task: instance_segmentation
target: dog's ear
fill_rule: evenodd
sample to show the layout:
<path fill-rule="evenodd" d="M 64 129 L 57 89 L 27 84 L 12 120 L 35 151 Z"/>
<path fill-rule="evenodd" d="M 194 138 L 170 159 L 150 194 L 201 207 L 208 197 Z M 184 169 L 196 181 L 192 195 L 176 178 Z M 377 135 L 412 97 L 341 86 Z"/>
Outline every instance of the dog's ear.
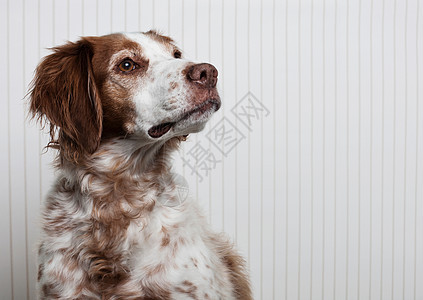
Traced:
<path fill-rule="evenodd" d="M 92 46 L 88 39 L 83 39 L 75 43 L 69 42 L 64 45 L 51 49 L 55 52 L 44 58 L 37 68 L 30 93 L 30 112 L 40 120 L 47 119 L 50 123 L 50 147 L 58 148 L 61 154 L 68 160 L 75 161 L 86 154 L 92 154 L 99 146 L 102 132 L 102 112 L 101 101 L 95 83 L 92 62 L 93 51 Z"/>

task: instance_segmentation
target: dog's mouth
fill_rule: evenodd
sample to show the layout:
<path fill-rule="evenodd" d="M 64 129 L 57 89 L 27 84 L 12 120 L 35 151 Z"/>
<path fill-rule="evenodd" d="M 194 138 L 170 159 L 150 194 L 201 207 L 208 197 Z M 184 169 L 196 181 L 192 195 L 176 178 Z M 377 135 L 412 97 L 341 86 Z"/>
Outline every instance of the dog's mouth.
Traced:
<path fill-rule="evenodd" d="M 148 131 L 149 136 L 153 138 L 159 138 L 169 132 L 174 125 L 180 122 L 191 118 L 195 119 L 199 117 L 212 110 L 214 112 L 219 109 L 221 104 L 219 99 L 210 99 L 198 105 L 191 110 L 184 114 L 178 121 L 174 122 L 170 122 L 162 123 L 158 125 L 151 127 Z"/>

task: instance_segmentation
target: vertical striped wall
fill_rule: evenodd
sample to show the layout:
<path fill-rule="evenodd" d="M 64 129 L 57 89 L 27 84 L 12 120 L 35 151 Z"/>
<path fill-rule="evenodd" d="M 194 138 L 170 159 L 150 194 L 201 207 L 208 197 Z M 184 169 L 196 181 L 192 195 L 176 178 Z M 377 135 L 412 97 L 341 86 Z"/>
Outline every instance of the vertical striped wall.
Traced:
<path fill-rule="evenodd" d="M 55 175 L 50 163 L 55 153 L 42 151 L 48 140 L 36 125 L 27 120 L 24 97 L 38 60 L 48 53 L 48 48 L 85 35 L 100 35 L 117 31 L 144 31 L 154 28 L 172 36 L 191 58 L 200 61 L 211 61 L 220 71 L 219 87 L 224 105 L 203 132 L 190 138 L 175 158 L 175 169 L 187 179 L 191 193 L 203 206 L 213 227 L 228 232 L 249 263 L 255 299 L 423 299 L 423 20 L 421 0 L 217 0 L 141 0 L 0 0 L 0 55 L 2 59 L 0 77 L 0 188 L 2 194 L 0 216 L 0 299 L 35 299 L 35 257 L 40 205 Z"/>

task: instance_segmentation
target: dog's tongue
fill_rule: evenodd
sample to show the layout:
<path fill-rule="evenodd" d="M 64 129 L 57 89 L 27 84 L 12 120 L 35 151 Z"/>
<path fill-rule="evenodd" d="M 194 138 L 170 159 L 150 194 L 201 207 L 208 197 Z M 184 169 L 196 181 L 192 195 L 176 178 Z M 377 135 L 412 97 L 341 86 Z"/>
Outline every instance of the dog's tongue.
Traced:
<path fill-rule="evenodd" d="M 158 138 L 162 136 L 168 132 L 170 130 L 174 123 L 170 122 L 171 123 L 163 123 L 159 125 L 153 127 L 148 130 L 148 134 L 152 137 L 154 138 Z"/>

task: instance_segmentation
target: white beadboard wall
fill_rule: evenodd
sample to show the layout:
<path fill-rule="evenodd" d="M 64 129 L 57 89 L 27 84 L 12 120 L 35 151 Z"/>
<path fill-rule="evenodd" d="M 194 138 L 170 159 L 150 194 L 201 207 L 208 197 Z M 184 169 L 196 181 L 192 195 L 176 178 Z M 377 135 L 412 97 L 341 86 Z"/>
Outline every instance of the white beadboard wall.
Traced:
<path fill-rule="evenodd" d="M 0 299 L 35 299 L 36 264 L 35 257 L 39 228 L 40 206 L 54 177 L 51 163 L 54 153 L 42 151 L 48 140 L 37 125 L 28 121 L 24 97 L 39 59 L 48 53 L 48 48 L 85 35 L 100 35 L 118 31 L 145 31 L 154 28 L 173 37 L 189 57 L 201 61 L 210 61 L 220 70 L 219 86 L 224 105 L 202 134 L 190 137 L 175 159 L 176 170 L 188 180 L 191 193 L 203 206 L 214 229 L 227 231 L 249 263 L 255 299 L 406 299 L 423 299 L 423 57 L 423 3 L 419 0 L 216 0 L 142 0 L 0 0 L 0 56 L 2 60 L 0 76 L 0 133 L 0 186 L 2 194 L 0 216 Z"/>

